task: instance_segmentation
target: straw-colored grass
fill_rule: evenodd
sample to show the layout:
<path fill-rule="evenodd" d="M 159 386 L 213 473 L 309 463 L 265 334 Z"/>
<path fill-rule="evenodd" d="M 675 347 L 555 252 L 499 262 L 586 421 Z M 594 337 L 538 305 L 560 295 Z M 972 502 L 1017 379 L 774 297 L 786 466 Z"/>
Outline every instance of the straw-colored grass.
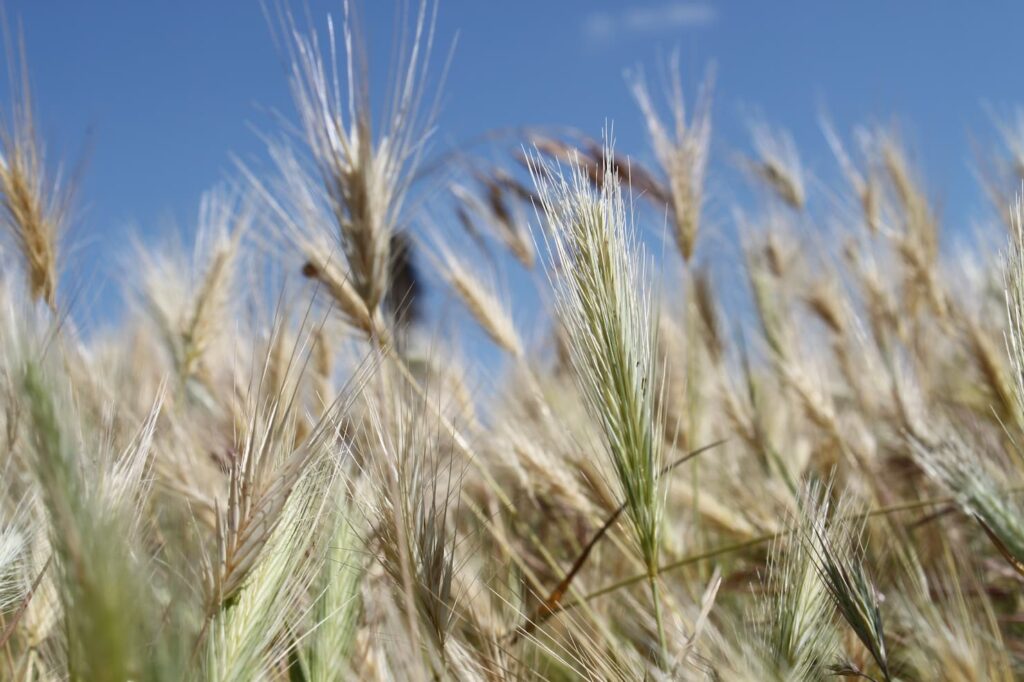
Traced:
<path fill-rule="evenodd" d="M 385 106 L 372 105 L 350 12 L 321 39 L 282 8 L 277 17 L 296 107 L 296 124 L 270 140 L 271 172 L 241 166 L 229 185 L 202 198 L 193 248 L 137 247 L 124 273 L 126 312 L 91 331 L 59 275 L 67 265 L 68 196 L 38 134 L 25 71 L 0 123 L 0 680 L 512 680 L 627 679 L 805 680 L 1011 680 L 1024 675 L 1024 457 L 1024 223 L 1012 197 L 1021 179 L 1020 123 L 998 123 L 979 194 L 996 201 L 989 223 L 1005 250 L 947 251 L 948 229 L 912 153 L 890 129 L 822 130 L 837 164 L 806 175 L 793 137 L 757 122 L 737 173 L 721 172 L 706 86 L 687 111 L 678 64 L 669 69 L 667 122 L 642 78 L 631 81 L 652 150 L 625 150 L 570 131 L 525 131 L 503 155 L 477 160 L 464 150 L 421 164 L 434 120 L 426 103 L 435 6 L 424 2 L 408 17 Z M 725 187 L 732 178 L 762 191 Z"/>

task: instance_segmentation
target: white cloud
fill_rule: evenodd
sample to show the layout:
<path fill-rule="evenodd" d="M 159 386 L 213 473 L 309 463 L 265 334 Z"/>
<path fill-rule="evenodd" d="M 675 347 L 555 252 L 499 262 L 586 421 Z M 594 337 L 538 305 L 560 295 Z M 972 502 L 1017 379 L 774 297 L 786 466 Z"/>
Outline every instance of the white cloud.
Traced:
<path fill-rule="evenodd" d="M 603 42 L 624 34 L 650 34 L 682 29 L 707 27 L 717 21 L 717 12 L 710 4 L 691 2 L 671 2 L 665 4 L 642 7 L 631 7 L 618 12 L 602 11 L 591 13 L 585 19 L 583 25 L 584 35 L 593 42 Z"/>

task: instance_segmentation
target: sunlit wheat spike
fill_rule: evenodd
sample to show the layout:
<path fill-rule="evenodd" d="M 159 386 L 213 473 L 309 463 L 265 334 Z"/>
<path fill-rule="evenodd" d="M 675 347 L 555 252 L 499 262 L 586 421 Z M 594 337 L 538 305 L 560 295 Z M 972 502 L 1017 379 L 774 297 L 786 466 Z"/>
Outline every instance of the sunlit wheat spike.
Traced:
<path fill-rule="evenodd" d="M 37 132 L 33 100 L 25 59 L 21 53 L 21 71 L 16 73 L 20 81 L 16 95 L 19 99 L 13 105 L 5 126 L 0 126 L 0 222 L 20 253 L 32 296 L 52 308 L 56 310 L 60 240 L 66 228 L 70 198 L 70 191 L 62 185 L 60 174 L 52 175 L 46 166 L 44 146 Z M 16 70 L 11 68 L 11 76 L 15 78 Z"/>
<path fill-rule="evenodd" d="M 524 352 L 523 344 L 519 337 L 516 327 L 504 302 L 491 283 L 476 273 L 473 268 L 457 256 L 453 250 L 445 245 L 442 241 L 436 240 L 438 253 L 436 258 L 441 275 L 456 295 L 480 326 L 497 345 L 514 357 L 521 357 Z"/>
<path fill-rule="evenodd" d="M 352 285 L 372 318 L 387 292 L 391 244 L 430 126 L 430 115 L 421 115 L 434 28 L 435 7 L 425 1 L 419 4 L 409 43 L 401 47 L 401 63 L 378 134 L 374 134 L 368 87 L 358 60 L 347 1 L 342 31 L 345 54 L 343 94 L 337 65 L 334 24 L 328 21 L 328 62 L 315 32 L 300 32 L 290 14 L 281 21 L 288 36 L 292 94 L 301 120 L 304 142 L 319 175 L 320 187 L 315 193 L 325 202 L 331 224 L 297 225 L 299 232 L 331 230 L 344 260 Z M 320 259 L 306 257 L 324 271 L 327 252 Z"/>
<path fill-rule="evenodd" d="M 191 257 L 173 243 L 156 248 L 136 246 L 133 263 L 129 264 L 131 280 L 137 288 L 138 302 L 144 313 L 156 326 L 165 344 L 180 378 L 184 382 L 199 377 L 210 352 L 226 336 L 225 332 L 236 311 L 233 307 L 240 297 L 239 274 L 243 243 L 251 225 L 251 207 L 244 198 L 221 188 L 204 194 L 200 202 L 195 242 Z"/>
<path fill-rule="evenodd" d="M 748 163 L 755 176 L 763 182 L 786 204 L 798 211 L 803 209 L 806 199 L 802 165 L 794 142 L 789 132 L 776 130 L 763 121 L 755 121 L 750 124 L 750 132 L 755 155 Z"/>
<path fill-rule="evenodd" d="M 537 159 L 530 168 L 540 196 L 540 206 L 550 227 L 549 250 L 559 273 L 553 278 L 558 316 L 565 329 L 570 359 L 578 385 L 592 418 L 601 425 L 616 480 L 641 554 L 649 570 L 656 609 L 660 608 L 657 584 L 653 577 L 659 556 L 664 510 L 664 482 L 658 479 L 663 463 L 662 441 L 655 412 L 655 351 L 656 329 L 654 300 L 646 281 L 647 263 L 616 175 L 606 160 L 602 182 L 595 188 L 581 164 L 573 164 L 568 180 L 560 171 Z M 664 634 L 659 611 L 658 626 L 664 656 Z M 610 145 L 605 160 L 612 158 Z"/>
<path fill-rule="evenodd" d="M 645 533 L 653 533 L 660 502 L 654 483 L 662 456 L 653 432 L 654 363 L 653 358 L 654 330 L 653 302 L 644 277 L 646 265 L 617 180 L 608 168 L 601 189 L 594 189 L 579 166 L 574 166 L 568 179 L 549 167 L 542 165 L 533 168 L 542 208 L 553 229 L 549 245 L 560 274 L 554 279 L 559 316 L 566 327 L 572 363 L 582 392 L 595 419 L 602 424 L 625 500 Z M 652 536 L 645 540 L 656 546 Z"/>
<path fill-rule="evenodd" d="M 675 54 L 670 64 L 672 82 L 670 93 L 671 120 L 665 123 L 660 116 L 641 73 L 636 76 L 633 83 L 633 93 L 644 116 L 653 148 L 666 179 L 676 243 L 685 262 L 689 262 L 693 256 L 700 227 L 704 196 L 704 188 L 711 136 L 710 97 L 712 80 L 709 76 L 698 97 L 696 105 L 688 120 L 683 97 L 678 58 Z"/>

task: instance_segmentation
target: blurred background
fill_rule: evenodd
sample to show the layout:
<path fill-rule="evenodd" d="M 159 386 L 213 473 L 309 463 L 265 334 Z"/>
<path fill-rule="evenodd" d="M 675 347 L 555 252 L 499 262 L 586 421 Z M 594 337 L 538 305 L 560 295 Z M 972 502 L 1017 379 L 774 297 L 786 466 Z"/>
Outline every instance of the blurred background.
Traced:
<path fill-rule="evenodd" d="M 712 149 L 705 214 L 727 246 L 734 209 L 746 201 L 726 178 L 736 172 L 736 158 L 750 149 L 749 123 L 756 118 L 790 131 L 799 147 L 813 203 L 839 171 L 820 128 L 823 115 L 846 137 L 858 123 L 894 125 L 923 169 L 947 233 L 965 234 L 990 216 L 972 159 L 997 136 L 992 117 L 1010 113 L 1022 87 L 1018 41 L 1024 6 L 1016 3 L 856 2 L 616 2 L 612 1 L 504 2 L 442 0 L 438 11 L 431 73 L 443 92 L 426 164 L 453 149 L 508 160 L 524 143 L 521 128 L 571 126 L 598 138 L 605 123 L 613 123 L 617 151 L 647 162 L 651 159 L 642 118 L 630 92 L 626 71 L 643 68 L 656 92 L 668 57 L 678 50 L 686 95 L 691 102 L 711 65 L 715 71 Z M 286 59 L 274 37 L 279 9 L 274 3 L 244 2 L 95 0 L 91 2 L 6 0 L 4 7 L 10 35 L 23 34 L 43 134 L 51 161 L 60 160 L 79 181 L 68 277 L 84 288 L 74 314 L 98 324 L 116 317 L 121 309 L 112 254 L 125 254 L 132 234 L 147 243 L 175 232 L 188 244 L 201 192 L 236 177 L 239 162 L 258 170 L 266 165 L 265 136 L 279 137 L 296 119 L 288 91 Z M 366 33 L 366 53 L 375 94 L 384 92 L 403 18 L 416 10 L 407 3 L 383 0 L 353 6 Z M 291 5 L 301 28 L 325 29 L 329 13 L 341 25 L 341 0 L 308 0 Z M 516 272 L 504 272 L 505 288 L 516 294 L 524 285 Z M 517 318 L 529 315 L 530 296 L 513 296 Z M 5 72 L 4 99 L 9 100 L 9 74 Z M 436 229 L 454 229 L 440 217 Z M 430 186 L 444 182 L 444 169 Z"/>

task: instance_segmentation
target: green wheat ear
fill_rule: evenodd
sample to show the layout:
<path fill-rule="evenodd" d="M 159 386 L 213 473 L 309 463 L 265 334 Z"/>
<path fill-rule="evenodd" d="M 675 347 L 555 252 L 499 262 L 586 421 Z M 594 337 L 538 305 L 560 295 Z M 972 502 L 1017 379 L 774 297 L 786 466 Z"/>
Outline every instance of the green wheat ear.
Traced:
<path fill-rule="evenodd" d="M 146 507 L 148 490 L 144 474 L 160 404 L 156 405 L 127 451 L 106 461 L 97 450 L 106 444 L 79 440 L 90 435 L 89 427 L 80 424 L 76 437 L 67 428 L 76 410 L 58 390 L 58 378 L 31 360 L 25 366 L 23 386 L 34 452 L 34 464 L 51 526 L 52 568 L 49 578 L 55 582 L 62 607 L 69 668 L 84 678 L 101 680 L 140 679 L 170 680 L 183 672 L 182 643 L 188 636 L 187 616 L 182 612 L 189 602 L 165 605 L 157 591 L 159 571 L 142 559 L 143 525 L 137 519 L 138 509 Z M 152 618 L 154 610 L 162 610 L 172 629 L 161 628 Z"/>
<path fill-rule="evenodd" d="M 618 176 L 606 162 L 597 189 L 592 185 L 582 165 L 575 163 L 567 180 L 560 172 L 536 160 L 531 166 L 542 209 L 550 229 L 549 250 L 560 275 L 552 281 L 556 291 L 556 309 L 563 328 L 576 381 L 592 419 L 601 425 L 608 456 L 641 556 L 648 569 L 663 653 L 665 641 L 656 576 L 658 567 L 665 502 L 665 485 L 658 475 L 663 467 L 663 442 L 656 413 L 655 341 L 657 337 L 655 303 L 646 279 L 647 262 L 628 211 Z M 613 157 L 609 144 L 604 153 L 605 160 Z"/>

